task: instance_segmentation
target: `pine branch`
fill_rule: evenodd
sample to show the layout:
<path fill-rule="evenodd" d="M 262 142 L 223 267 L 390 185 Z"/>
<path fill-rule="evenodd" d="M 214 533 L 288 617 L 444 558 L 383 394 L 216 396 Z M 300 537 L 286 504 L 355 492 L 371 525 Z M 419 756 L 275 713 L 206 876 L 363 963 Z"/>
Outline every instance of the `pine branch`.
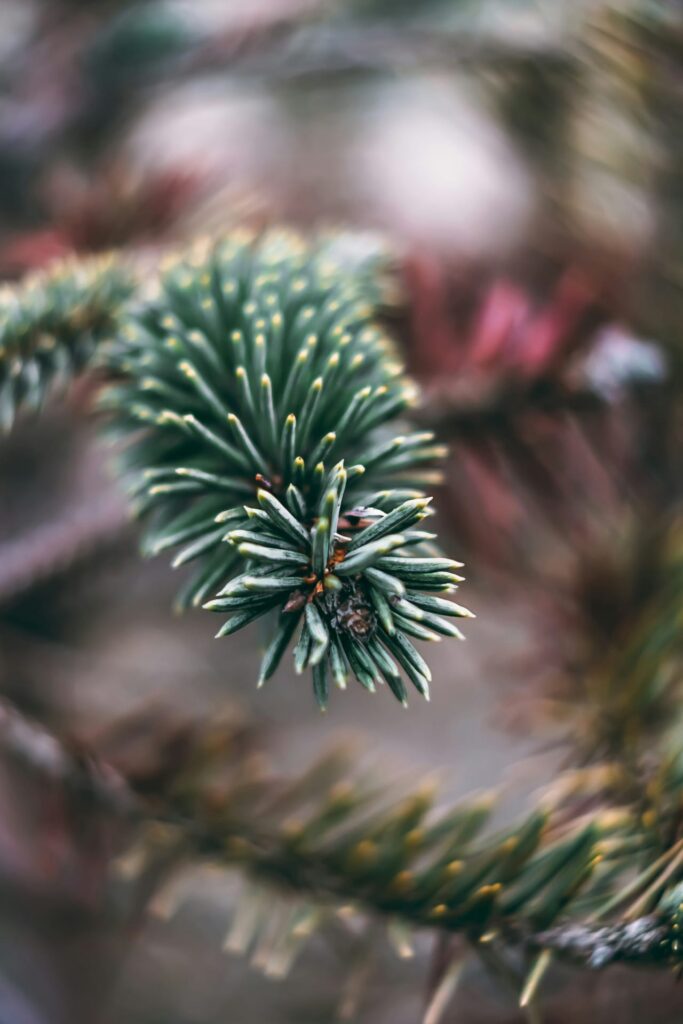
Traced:
<path fill-rule="evenodd" d="M 410 929 L 429 929 L 462 934 L 476 945 L 496 939 L 504 945 L 555 950 L 596 968 L 609 961 L 605 952 L 601 962 L 595 950 L 611 946 L 613 958 L 671 963 L 677 961 L 677 947 L 671 947 L 673 923 L 660 916 L 645 915 L 637 919 L 644 927 L 647 920 L 669 936 L 669 944 L 629 945 L 630 922 L 586 923 L 586 907 L 597 908 L 633 868 L 633 850 L 602 865 L 604 843 L 620 838 L 606 814 L 572 826 L 562 833 L 553 833 L 549 816 L 538 810 L 506 832 L 494 835 L 483 832 L 491 805 L 472 798 L 454 810 L 430 819 L 426 794 L 418 792 L 379 813 L 377 805 L 342 787 L 310 806 L 302 822 L 288 820 L 269 831 L 269 821 L 236 824 L 228 800 L 222 809 L 227 823 L 217 827 L 218 809 L 214 803 L 212 819 L 191 830 L 202 854 L 215 862 L 238 865 L 256 880 L 327 907 L 352 905 L 387 922 L 398 918 Z M 584 955 L 571 937 L 574 919 L 581 921 L 585 942 Z"/>
<path fill-rule="evenodd" d="M 272 611 L 279 616 L 262 668 L 262 681 L 271 675 L 299 624 L 294 665 L 313 668 L 314 689 L 321 705 L 327 700 L 326 669 L 340 686 L 350 671 L 370 690 L 382 676 L 401 701 L 406 696 L 398 665 L 423 694 L 430 672 L 408 638 L 458 634 L 447 618 L 469 613 L 435 595 L 455 587 L 457 566 L 430 548 L 434 536 L 416 528 L 429 509 L 420 487 L 431 480 L 422 465 L 442 454 L 425 433 L 386 441 L 386 429 L 410 402 L 412 393 L 373 314 L 381 298 L 377 266 L 344 267 L 339 241 L 310 245 L 282 233 L 257 239 L 241 235 L 199 250 L 166 268 L 158 292 L 130 311 L 117 338 L 102 348 L 102 365 L 118 377 L 104 397 L 116 431 L 131 441 L 124 455 L 140 511 L 154 517 L 146 546 L 153 552 L 185 544 L 175 562 L 201 561 L 187 594 L 197 604 L 223 583 L 210 608 L 231 613 L 224 635 Z M 387 808 L 365 785 L 347 786 L 348 769 L 319 766 L 288 786 L 248 770 L 232 752 L 225 774 L 221 746 L 205 735 L 164 780 L 162 793 L 140 813 L 175 830 L 193 856 L 241 866 L 249 875 L 326 907 L 352 902 L 383 918 L 463 934 L 477 946 L 495 941 L 576 956 L 594 966 L 617 958 L 678 962 L 678 892 L 683 856 L 678 842 L 680 758 L 659 754 L 652 769 L 634 780 L 646 786 L 647 802 L 626 790 L 618 815 L 598 809 L 612 804 L 617 787 L 592 790 L 590 814 L 571 801 L 552 816 L 540 808 L 504 834 L 484 831 L 490 804 L 474 799 L 441 816 L 430 814 L 432 799 L 421 790 Z M 36 336 L 37 316 L 16 359 L 36 360 L 27 339 Z M 677 606 L 678 572 L 663 597 L 667 609 Z M 626 889 L 635 902 L 621 913 L 625 872 L 637 875 Z M 666 654 L 673 643 L 669 613 L 661 639 Z M 79 767 L 57 754 L 60 771 Z M 652 671 L 635 657 L 638 673 L 648 679 Z M 645 688 L 645 698 L 661 698 L 660 688 Z M 68 313 L 60 325 L 74 328 Z"/>
<path fill-rule="evenodd" d="M 82 370 L 99 344 L 113 332 L 123 302 L 129 298 L 133 288 L 132 278 L 118 260 L 110 256 L 86 261 L 66 260 L 31 276 L 18 286 L 5 286 L 0 295 L 0 428 L 6 432 L 10 430 L 18 413 L 24 409 L 34 411 L 38 410 L 50 388 L 63 388 L 73 376 Z"/>
<path fill-rule="evenodd" d="M 295 235 L 276 231 L 259 238 L 244 232 L 213 245 L 200 243 L 187 259 L 172 260 L 163 273 L 158 293 L 131 312 L 117 340 L 103 349 L 104 365 L 118 380 L 102 397 L 116 434 L 131 440 L 121 460 L 139 511 L 152 519 L 144 545 L 150 555 L 180 546 L 173 566 L 196 562 L 199 567 L 179 596 L 180 606 L 200 605 L 231 616 L 217 635 L 225 636 L 260 618 L 269 622 L 269 636 L 258 685 L 271 678 L 297 629 L 296 671 L 311 668 L 316 699 L 325 708 L 330 678 L 342 689 L 351 674 L 370 692 L 384 680 L 400 702 L 407 703 L 402 673 L 427 698 L 430 670 L 411 641 L 463 636 L 451 620 L 471 613 L 435 595 L 456 589 L 458 563 L 442 557 L 432 544 L 435 535 L 418 528 L 430 512 L 422 488 L 439 478 L 428 465 L 445 454 L 430 432 L 393 436 L 397 417 L 410 407 L 415 394 L 375 316 L 383 297 L 383 256 L 357 258 L 344 235 L 307 243 Z"/>
<path fill-rule="evenodd" d="M 617 962 L 643 965 L 667 961 L 677 949 L 671 949 L 676 937 L 672 933 L 673 926 L 660 915 L 647 915 L 630 922 L 599 927 L 579 924 L 567 924 L 540 934 L 537 940 L 544 948 L 562 954 L 577 963 L 596 970 Z"/>
<path fill-rule="evenodd" d="M 253 883 L 233 921 L 227 947 L 236 950 L 256 949 L 261 968 L 274 975 L 284 974 L 304 941 L 338 909 L 351 906 L 385 926 L 394 946 L 410 950 L 412 930 L 429 930 L 440 936 L 460 935 L 488 961 L 487 950 L 502 949 L 544 950 L 593 970 L 617 961 L 666 967 L 681 965 L 679 934 L 683 896 L 683 847 L 679 840 L 655 858 L 652 835 L 636 815 L 599 810 L 567 822 L 560 807 L 550 812 L 540 806 L 511 828 L 493 833 L 490 828 L 491 797 L 469 797 L 453 809 L 438 808 L 434 788 L 419 787 L 396 802 L 362 775 L 349 785 L 350 763 L 341 751 L 330 752 L 298 777 L 288 781 L 270 775 L 245 739 L 244 724 L 229 721 L 198 727 L 167 726 L 141 763 L 135 754 L 136 720 L 125 721 L 97 744 L 116 758 L 116 766 L 82 743 L 68 745 L 4 703 L 0 708 L 0 748 L 32 772 L 52 779 L 83 798 L 95 799 L 100 808 L 140 826 L 126 858 L 128 881 L 146 877 L 163 850 L 177 868 L 203 861 L 225 868 L 236 867 Z M 165 875 L 154 905 L 170 914 L 178 898 L 178 880 Z"/>
<path fill-rule="evenodd" d="M 490 796 L 471 796 L 453 808 L 440 807 L 433 787 L 420 786 L 396 801 L 367 776 L 355 774 L 344 751 L 330 751 L 301 775 L 289 781 L 270 774 L 259 757 L 245 757 L 235 746 L 233 729 L 222 725 L 200 729 L 163 777 L 163 789 L 146 790 L 146 815 L 155 827 L 142 833 L 139 864 L 144 868 L 146 843 L 152 858 L 159 825 L 165 825 L 164 844 L 175 834 L 189 864 L 201 860 L 220 867 L 236 867 L 253 881 L 233 922 L 227 947 L 244 952 L 256 948 L 261 968 L 280 975 L 305 939 L 338 909 L 352 907 L 385 925 L 394 943 L 409 949 L 412 931 L 427 929 L 441 935 L 459 935 L 484 953 L 495 945 L 532 951 L 545 950 L 594 970 L 616 961 L 663 966 L 680 966 L 679 932 L 683 894 L 683 848 L 680 839 L 661 849 L 656 833 L 634 808 L 598 806 L 586 816 L 572 803 L 551 807 L 546 800 L 509 829 L 492 831 L 490 825 L 494 803 Z M 160 900 L 168 913 L 175 905 L 171 890 Z M 670 824 L 677 817 L 676 807 L 667 811 Z"/>

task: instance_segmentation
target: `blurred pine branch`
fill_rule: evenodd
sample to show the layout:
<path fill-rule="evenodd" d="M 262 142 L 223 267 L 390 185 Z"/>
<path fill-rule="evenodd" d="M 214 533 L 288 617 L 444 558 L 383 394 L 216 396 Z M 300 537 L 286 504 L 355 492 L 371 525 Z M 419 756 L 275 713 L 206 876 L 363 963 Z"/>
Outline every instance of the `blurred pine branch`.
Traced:
<path fill-rule="evenodd" d="M 123 305 L 133 291 L 133 279 L 120 261 L 113 257 L 101 257 L 90 261 L 68 260 L 28 277 L 18 289 L 6 284 L 0 298 L 0 423 L 5 433 L 12 428 L 17 413 L 23 409 L 37 411 L 51 388 L 64 388 L 75 375 L 84 369 L 93 356 L 99 344 L 116 330 L 117 321 Z"/>
<path fill-rule="evenodd" d="M 434 989 L 440 991 L 463 956 L 476 955 L 495 973 L 512 971 L 521 1004 L 531 1003 L 553 956 L 596 970 L 616 962 L 663 967 L 680 967 L 679 931 L 683 851 L 676 830 L 663 840 L 635 805 L 605 801 L 583 811 L 573 784 L 558 803 L 550 793 L 538 808 L 509 829 L 491 831 L 489 822 L 493 804 L 490 796 L 471 797 L 450 810 L 440 805 L 433 787 L 419 787 L 397 799 L 367 774 L 359 774 L 344 751 L 329 752 L 300 776 L 287 780 L 268 771 L 243 721 L 233 717 L 209 724 L 161 723 L 155 710 L 110 725 L 90 749 L 81 741 L 64 744 L 4 704 L 0 719 L 3 752 L 39 779 L 46 776 L 65 789 L 82 813 L 92 800 L 109 813 L 130 823 L 117 863 L 109 863 L 109 886 L 128 888 L 160 915 L 172 915 L 182 897 L 182 876 L 202 861 L 221 869 L 236 868 L 250 880 L 226 938 L 226 949 L 251 953 L 254 963 L 274 978 L 286 974 L 306 940 L 337 916 L 355 913 L 377 920 L 400 955 L 410 955 L 414 932 L 459 933 L 467 944 L 442 960 Z M 659 825 L 679 826 L 676 806 L 660 810 Z M 521 952 L 529 967 L 520 974 L 510 968 L 512 952 Z M 680 782 L 672 780 L 672 797 Z"/>

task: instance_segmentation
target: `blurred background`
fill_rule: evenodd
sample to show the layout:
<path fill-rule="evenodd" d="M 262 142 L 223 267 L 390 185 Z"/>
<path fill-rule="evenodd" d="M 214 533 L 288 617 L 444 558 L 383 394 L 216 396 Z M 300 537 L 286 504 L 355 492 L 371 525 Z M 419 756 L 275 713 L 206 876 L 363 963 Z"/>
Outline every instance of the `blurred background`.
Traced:
<path fill-rule="evenodd" d="M 445 483 L 437 497 L 442 546 L 468 565 L 462 600 L 478 614 L 463 645 L 435 648 L 433 703 L 404 710 L 387 697 L 351 688 L 321 719 L 305 683 L 283 669 L 266 691 L 256 691 L 257 637 L 252 631 L 214 643 L 215 622 L 201 612 L 170 618 L 178 578 L 163 558 L 145 563 L 90 418 L 93 381 L 82 381 L 37 420 L 24 419 L 0 449 L 0 688 L 16 707 L 79 743 L 107 745 L 116 720 L 119 761 L 161 767 L 182 724 L 230 711 L 253 721 L 260 746 L 279 769 L 295 772 L 340 735 L 352 736 L 382 779 L 439 774 L 445 798 L 503 785 L 505 814 L 512 814 L 568 757 L 568 737 L 586 753 L 612 719 L 617 670 L 613 655 L 627 646 L 658 596 L 680 495 L 683 242 L 683 6 L 673 0 L 205 0 L 2 0 L 0 7 L 0 276 L 12 281 L 62 255 L 123 248 L 145 261 L 193 236 L 245 223 L 355 228 L 359 247 L 389 238 L 401 297 L 387 315 L 423 395 L 415 417 L 451 445 Z M 377 971 L 357 1007 L 339 1009 L 339 989 L 355 948 L 343 929 L 312 944 L 285 982 L 271 982 L 221 948 L 239 882 L 226 875 L 194 874 L 174 915 L 111 910 L 108 873 L 122 841 L 113 823 L 88 816 L 78 795 L 28 775 L 6 755 L 0 771 L 0 1024 L 202 1024 L 354 1021 L 409 1024 L 420 1019 L 429 947 L 408 963 L 379 947 Z M 558 975 L 548 996 L 548 1021 L 680 1021 L 683 995 L 671 977 L 613 970 L 577 983 L 571 972 Z M 507 992 L 472 968 L 443 1020 L 471 1024 L 522 1020 Z M 607 679 L 600 716 L 586 699 L 586 679 Z"/>

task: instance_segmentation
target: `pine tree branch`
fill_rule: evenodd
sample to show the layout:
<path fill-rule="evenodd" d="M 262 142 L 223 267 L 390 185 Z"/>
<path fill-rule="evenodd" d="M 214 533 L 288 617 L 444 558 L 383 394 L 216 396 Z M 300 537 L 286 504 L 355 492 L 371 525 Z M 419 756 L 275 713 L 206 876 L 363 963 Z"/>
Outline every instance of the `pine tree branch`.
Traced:
<path fill-rule="evenodd" d="M 202 860 L 227 868 L 236 867 L 257 884 L 308 906 L 306 928 L 297 914 L 282 922 L 296 946 L 336 907 L 352 905 L 388 926 L 400 920 L 407 929 L 428 929 L 442 935 L 459 934 L 484 953 L 493 940 L 507 948 L 545 949 L 592 970 L 617 962 L 662 966 L 679 965 L 683 867 L 680 841 L 654 863 L 651 836 L 638 817 L 601 812 L 568 823 L 540 808 L 506 831 L 492 834 L 488 825 L 492 807 L 490 798 L 469 798 L 453 809 L 435 810 L 435 793 L 422 788 L 392 804 L 362 777 L 350 786 L 347 758 L 333 751 L 290 782 L 271 776 L 243 743 L 243 727 L 229 723 L 182 730 L 183 741 L 160 744 L 157 765 L 142 769 L 125 756 L 125 736 L 137 734 L 134 722 L 122 723 L 115 746 L 124 745 L 118 768 L 82 744 L 67 745 L 5 703 L 0 706 L 0 749 L 36 774 L 47 776 L 114 815 L 138 822 L 136 872 L 147 878 L 147 865 L 158 862 L 161 845 L 186 864 Z M 237 943 L 245 948 L 253 942 L 265 917 Z"/>
<path fill-rule="evenodd" d="M 598 909 L 610 894 L 618 891 L 636 863 L 646 864 L 651 857 L 647 838 L 639 852 L 625 841 L 623 853 L 602 864 L 605 843 L 618 843 L 627 836 L 613 829 L 609 815 L 595 814 L 589 823 L 578 821 L 553 834 L 552 819 L 538 811 L 505 833 L 492 836 L 483 831 L 488 809 L 476 800 L 466 800 L 459 808 L 431 821 L 427 814 L 424 794 L 416 793 L 382 813 L 371 803 L 358 818 L 352 806 L 357 794 L 342 789 L 312 803 L 306 819 L 271 825 L 261 812 L 257 823 L 241 817 L 226 793 L 221 811 L 214 795 L 213 820 L 193 818 L 185 837 L 210 862 L 237 866 L 257 881 L 327 907 L 350 905 L 386 921 L 398 919 L 410 927 L 465 935 L 476 947 L 496 936 L 503 946 L 550 950 L 593 969 L 617 960 L 667 965 L 678 962 L 678 908 L 642 915 L 633 921 L 613 919 L 607 924 L 587 920 L 589 908 Z M 656 897 L 676 892 L 665 884 L 663 880 Z M 638 830 L 637 817 L 629 820 L 626 835 Z M 254 783 L 245 788 L 254 796 Z"/>
<path fill-rule="evenodd" d="M 416 528 L 431 513 L 422 488 L 440 478 L 429 466 L 445 454 L 428 431 L 392 438 L 386 431 L 414 401 L 415 387 L 404 377 L 391 343 L 376 321 L 377 309 L 388 295 L 385 254 L 362 248 L 351 236 L 333 235 L 308 242 L 288 232 L 272 232 L 260 238 L 245 231 L 218 242 L 199 242 L 186 258 L 167 260 L 154 294 L 133 306 L 133 279 L 116 259 L 66 263 L 6 291 L 0 315 L 0 418 L 9 430 L 20 407 L 38 408 L 50 383 L 60 383 L 92 361 L 114 381 L 101 403 L 112 412 L 110 431 L 131 441 L 120 460 L 140 510 L 153 522 L 145 544 L 150 554 L 182 545 L 173 566 L 197 561 L 199 568 L 179 597 L 180 606 L 206 604 L 213 610 L 232 613 L 218 635 L 224 636 L 261 617 L 273 623 L 258 685 L 273 675 L 293 634 L 300 627 L 295 656 L 297 672 L 311 667 L 315 695 L 322 709 L 328 703 L 329 677 L 342 689 L 351 675 L 371 692 L 383 680 L 404 705 L 408 702 L 402 673 L 428 699 L 430 669 L 411 641 L 463 636 L 450 618 L 471 616 L 468 610 L 432 595 L 456 589 L 458 563 L 440 556 L 432 534 Z"/>
<path fill-rule="evenodd" d="M 295 237 L 276 233 L 259 239 L 241 235 L 203 247 L 167 268 L 157 293 L 129 311 L 116 338 L 102 348 L 100 364 L 118 377 L 105 396 L 117 431 L 131 439 L 123 463 L 134 472 L 140 509 L 157 515 L 148 544 L 153 552 L 189 542 L 175 562 L 203 561 L 189 592 L 194 599 L 225 583 L 211 607 L 233 614 L 222 634 L 276 609 L 280 618 L 262 666 L 262 681 L 272 674 L 297 625 L 302 624 L 294 664 L 311 667 L 317 700 L 327 701 L 326 667 L 340 686 L 350 670 L 369 689 L 382 675 L 400 700 L 406 696 L 396 661 L 424 694 L 429 671 L 409 639 L 459 634 L 442 615 L 463 616 L 467 611 L 433 595 L 454 588 L 457 565 L 429 549 L 433 536 L 415 528 L 428 509 L 419 486 L 429 480 L 421 465 L 440 454 L 423 433 L 384 443 L 380 431 L 410 404 L 411 390 L 372 315 L 381 297 L 372 268 L 340 265 L 328 243 L 308 244 Z M 540 809 L 503 834 L 487 834 L 488 802 L 472 800 L 439 817 L 430 815 L 431 797 L 419 791 L 387 808 L 363 786 L 339 785 L 339 774 L 317 767 L 287 787 L 250 771 L 228 754 L 230 773 L 222 772 L 221 745 L 205 736 L 164 782 L 163 797 L 139 812 L 175 830 L 192 855 L 239 866 L 252 876 L 328 906 L 352 901 L 374 914 L 464 935 L 477 945 L 497 936 L 501 942 L 553 950 L 599 965 L 607 956 L 677 962 L 679 858 L 677 852 L 679 762 L 662 755 L 649 808 L 635 795 L 616 818 L 597 810 L 583 816 L 571 805 L 552 817 Z M 115 317 L 111 302 L 93 309 L 84 293 L 76 302 L 73 276 L 56 276 L 34 297 L 30 286 L 14 304 L 30 327 L 12 333 L 17 379 L 36 361 L 51 302 L 61 295 L 59 328 L 69 337 L 82 323 L 82 301 L 91 313 L 86 329 L 91 356 L 96 331 Z M 600 913 L 635 866 L 639 933 L 635 938 L 628 915 L 603 924 Z M 51 771 L 78 778 L 78 762 L 55 751 Z M 650 927 L 653 912 L 663 915 L 666 937 Z M 585 930 L 579 934 L 561 930 L 566 916 Z M 666 860 L 659 874 L 647 866 L 659 856 Z M 600 807 L 612 791 L 594 793 Z M 634 659 L 646 682 L 650 670 Z"/>
<path fill-rule="evenodd" d="M 422 523 L 431 513 L 423 488 L 441 479 L 431 466 L 445 454 L 429 431 L 393 436 L 416 395 L 413 383 L 404 376 L 392 344 L 378 322 L 377 311 L 386 298 L 386 255 L 341 234 L 307 241 L 293 233 L 272 231 L 260 237 L 242 231 L 216 243 L 199 243 L 188 256 L 167 261 L 156 293 L 132 310 L 117 338 L 102 349 L 102 365 L 115 381 L 101 399 L 116 437 L 130 440 L 119 462 L 138 510 L 151 524 L 144 543 L 149 555 L 179 547 L 172 565 L 196 564 L 177 602 L 231 615 L 217 636 L 230 635 L 258 618 L 268 622 L 269 636 L 258 685 L 271 678 L 296 631 L 296 672 L 311 668 L 316 701 L 325 708 L 331 680 L 342 690 L 351 676 L 372 693 L 383 680 L 402 704 L 408 703 L 404 676 L 427 699 L 431 672 L 412 641 L 463 637 L 451 619 L 472 616 L 467 610 L 436 595 L 455 591 L 460 563 L 442 557 Z"/>
<path fill-rule="evenodd" d="M 86 260 L 66 260 L 33 275 L 17 286 L 5 285 L 0 295 L 0 428 L 8 433 L 20 411 L 39 409 L 49 389 L 65 387 L 72 377 L 84 368 L 101 342 L 114 332 L 121 307 L 133 292 L 133 277 L 117 258 L 110 256 Z"/>

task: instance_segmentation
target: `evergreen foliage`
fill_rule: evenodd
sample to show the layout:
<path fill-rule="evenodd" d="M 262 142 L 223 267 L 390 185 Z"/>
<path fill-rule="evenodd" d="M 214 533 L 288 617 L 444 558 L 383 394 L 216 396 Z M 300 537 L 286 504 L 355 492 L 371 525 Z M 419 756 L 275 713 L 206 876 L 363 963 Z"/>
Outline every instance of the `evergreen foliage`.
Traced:
<path fill-rule="evenodd" d="M 451 620 L 471 613 L 436 595 L 456 589 L 459 563 L 442 557 L 433 545 L 435 535 L 420 528 L 430 509 L 422 488 L 439 479 L 429 465 L 444 454 L 429 431 L 396 435 L 396 420 L 414 401 L 415 394 L 376 315 L 382 296 L 381 256 L 365 257 L 351 266 L 343 236 L 309 242 L 283 231 L 255 237 L 245 232 L 215 243 L 199 243 L 187 259 L 171 260 L 161 275 L 160 288 L 132 311 L 117 339 L 105 349 L 105 364 L 119 379 L 105 394 L 102 405 L 112 411 L 115 431 L 131 438 L 122 463 L 131 480 L 137 509 L 151 520 L 144 547 L 152 555 L 178 546 L 174 566 L 196 561 L 198 567 L 179 596 L 180 606 L 200 605 L 231 616 L 217 635 L 225 636 L 260 618 L 269 623 L 259 685 L 273 674 L 297 630 L 294 658 L 298 673 L 310 666 L 317 702 L 326 706 L 330 679 L 343 689 L 350 674 L 371 692 L 384 680 L 401 703 L 407 703 L 404 675 L 427 698 L 430 669 L 411 641 L 463 636 Z"/>
<path fill-rule="evenodd" d="M 274 977 L 286 973 L 299 949 L 315 930 L 336 914 L 350 910 L 383 923 L 391 940 L 405 956 L 418 929 L 461 936 L 486 964 L 498 973 L 517 949 L 527 966 L 516 971 L 519 999 L 529 1002 L 552 956 L 596 970 L 618 961 L 663 967 L 680 967 L 682 839 L 676 837 L 681 772 L 661 765 L 660 792 L 641 817 L 616 786 L 604 788 L 604 768 L 563 772 L 532 810 L 508 827 L 495 826 L 496 798 L 490 793 L 472 795 L 450 808 L 432 784 L 412 788 L 397 797 L 367 772 L 359 773 L 344 750 L 331 750 L 294 779 L 283 779 L 265 768 L 262 760 L 239 754 L 240 738 L 230 721 L 208 727 L 187 750 L 162 798 L 146 811 L 150 818 L 140 834 L 136 857 L 140 871 L 157 856 L 158 848 L 178 850 L 178 869 L 160 899 L 168 908 L 175 904 L 184 865 L 199 859 L 221 868 L 236 867 L 250 879 L 228 935 L 227 948 L 252 955 L 257 965 Z"/>
<path fill-rule="evenodd" d="M 441 556 L 423 522 L 432 514 L 424 489 L 438 479 L 431 465 L 444 453 L 429 433 L 393 433 L 415 396 L 379 320 L 385 289 L 382 255 L 358 256 L 342 235 L 310 242 L 282 231 L 259 236 L 239 233 L 168 261 L 157 280 L 140 295 L 132 278 L 114 259 L 61 265 L 5 293 L 0 364 L 5 425 L 24 406 L 38 406 L 50 383 L 95 362 L 109 380 L 102 397 L 110 433 L 125 441 L 120 468 L 129 481 L 135 510 L 149 522 L 143 547 L 151 555 L 178 548 L 174 564 L 197 563 L 179 601 L 228 615 L 219 637 L 262 619 L 269 631 L 259 684 L 272 676 L 292 639 L 296 671 L 312 670 L 314 694 L 324 708 L 330 680 L 343 688 L 351 674 L 370 691 L 384 680 L 401 703 L 406 701 L 405 677 L 426 697 L 431 673 L 412 641 L 462 636 L 452 620 L 472 614 L 443 596 L 458 588 L 460 564 Z M 570 959 L 594 969 L 618 961 L 680 968 L 681 886 L 679 681 L 680 677 L 681 534 L 676 518 L 659 536 L 649 531 L 646 558 L 627 559 L 621 645 L 606 651 L 596 602 L 582 590 L 586 635 L 597 639 L 579 666 L 582 697 L 567 699 L 577 724 L 574 745 L 581 768 L 563 773 L 534 811 L 503 832 L 490 828 L 491 799 L 475 797 L 444 811 L 424 788 L 390 802 L 363 778 L 353 783 L 350 763 L 330 756 L 289 784 L 254 770 L 239 744 L 209 728 L 162 773 L 164 792 L 125 794 L 125 813 L 137 817 L 144 858 L 155 857 L 156 836 L 178 848 L 178 863 L 199 859 L 240 868 L 256 883 L 230 931 L 229 947 L 253 950 L 256 961 L 271 974 L 284 974 L 303 939 L 331 914 L 350 904 L 383 922 L 403 950 L 413 928 L 460 935 L 492 969 L 507 972 L 509 951 L 521 951 L 524 967 L 516 977 L 521 1004 L 531 1003 L 552 956 Z M 6 741 L 35 757 L 30 732 L 9 717 Z M 58 771 L 78 790 L 82 762 L 61 750 Z M 97 776 L 98 798 L 109 799 L 107 767 Z M 273 887 L 285 909 L 268 916 Z"/>
<path fill-rule="evenodd" d="M 88 260 L 65 260 L 30 276 L 17 287 L 6 285 L 0 292 L 0 429 L 9 432 L 20 410 L 39 410 L 49 388 L 63 386 L 90 361 L 98 345 L 116 329 L 116 317 L 122 305 L 133 291 L 133 279 L 123 265 L 113 255 Z"/>

